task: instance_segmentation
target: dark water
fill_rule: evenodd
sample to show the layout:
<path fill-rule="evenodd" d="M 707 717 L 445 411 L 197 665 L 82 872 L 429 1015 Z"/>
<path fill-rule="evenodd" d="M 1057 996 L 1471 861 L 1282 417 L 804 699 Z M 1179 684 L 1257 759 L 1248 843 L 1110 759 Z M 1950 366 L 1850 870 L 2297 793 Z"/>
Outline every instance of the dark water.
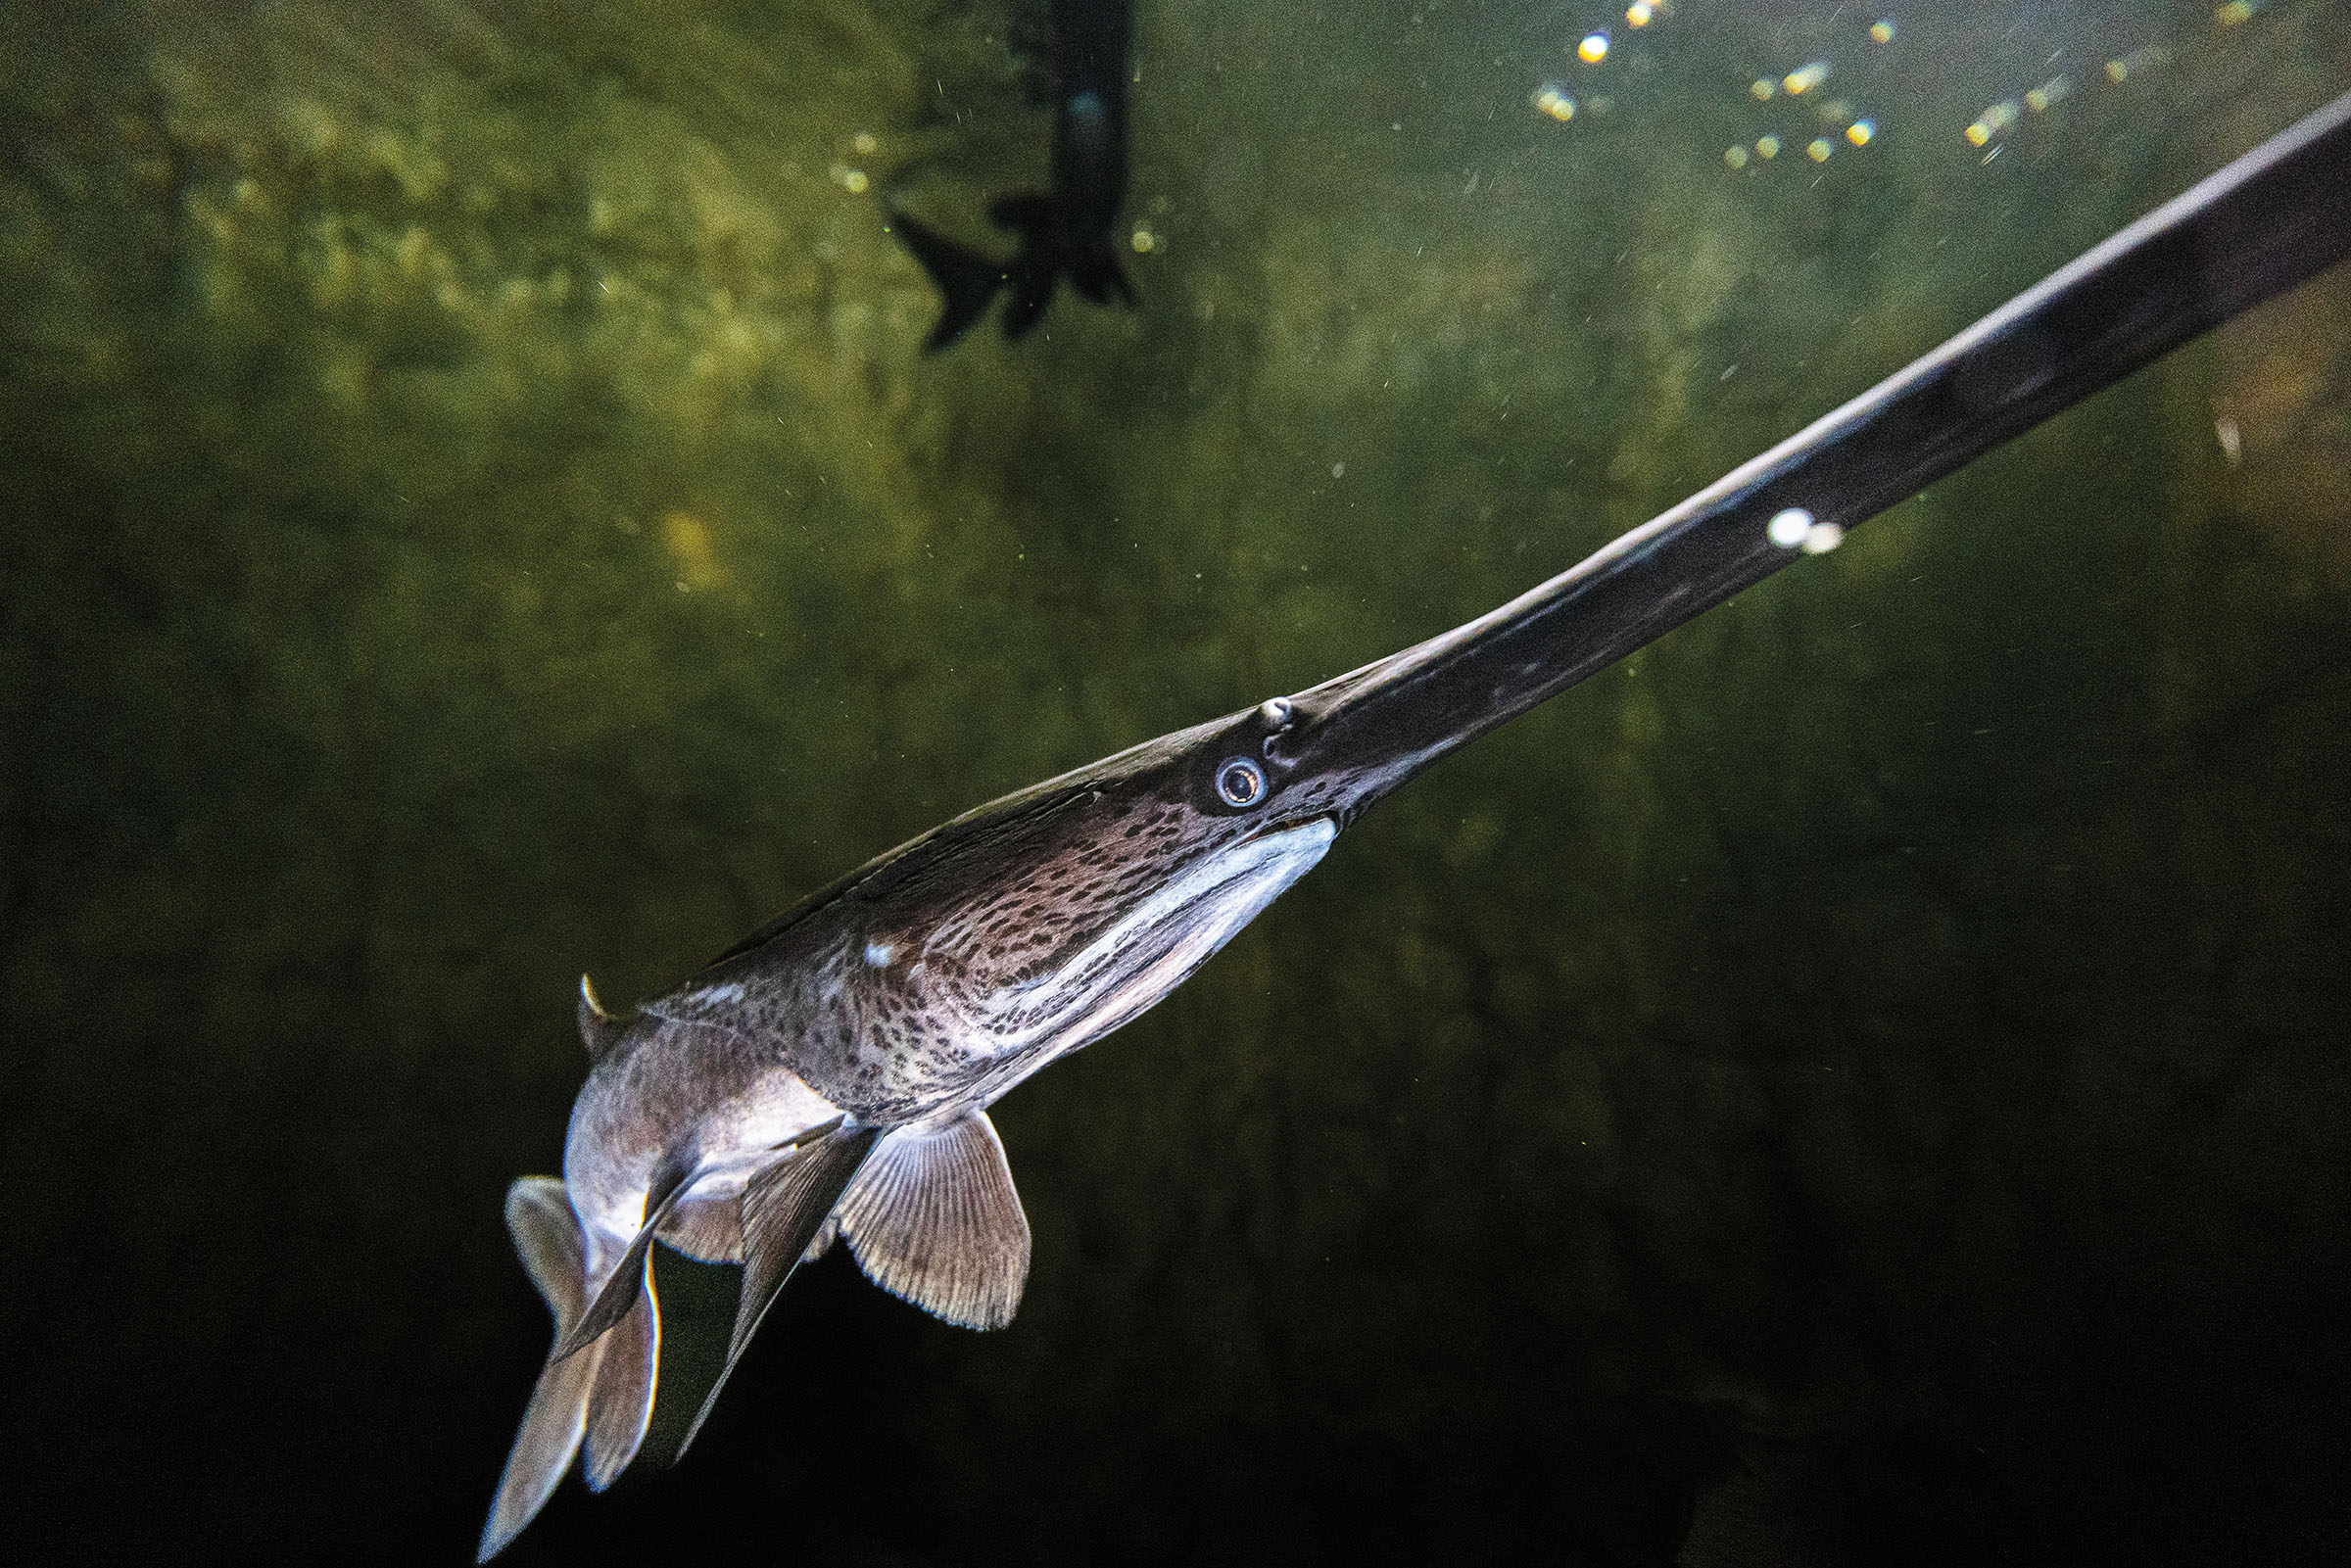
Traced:
<path fill-rule="evenodd" d="M 583 1063 L 568 994 L 583 968 L 615 1002 L 664 989 L 777 907 L 953 811 L 1163 731 L 1315 682 L 1494 605 L 1805 422 L 2351 82 L 2351 13 L 2339 5 L 1971 4 L 1894 12 L 1683 2 L 1650 24 L 1568 5 L 1141 5 L 1131 201 L 1139 313 L 1054 305 L 1040 338 L 917 357 L 935 297 L 880 224 L 883 190 L 953 224 L 1042 167 L 1032 9 L 920 3 L 214 4 L 8 5 L 0 31 L 0 1166 L 8 1213 L 0 1522 L 14 1550 L 62 1561 L 467 1556 L 548 1332 L 498 1218 L 508 1179 L 553 1168 Z M 1015 1093 L 996 1113 L 1037 1238 L 1019 1322 L 985 1337 L 925 1319 L 831 1259 L 794 1282 L 688 1465 L 560 1494 L 510 1560 L 880 1562 L 1361 1559 L 1728 1563 L 2316 1562 L 2351 1549 L 2351 278 L 2338 272 L 2188 349 L 1436 769 L 1350 832 L 1320 869 L 1155 1014 Z M 665 1444 L 712 1372 L 734 1280 L 666 1257 Z M 1748 90 L 1819 59 L 1834 72 L 1802 96 Z M 1529 101 L 1550 80 L 1578 102 L 1561 123 Z"/>

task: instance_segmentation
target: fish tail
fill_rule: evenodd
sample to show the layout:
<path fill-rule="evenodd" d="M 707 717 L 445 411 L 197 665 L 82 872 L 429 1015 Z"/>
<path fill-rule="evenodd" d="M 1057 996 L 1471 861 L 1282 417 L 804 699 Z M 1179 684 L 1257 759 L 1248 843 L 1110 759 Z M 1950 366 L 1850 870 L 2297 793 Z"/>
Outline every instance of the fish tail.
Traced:
<path fill-rule="evenodd" d="M 486 1562 L 509 1544 L 547 1502 L 589 1433 L 591 1408 L 606 1380 L 602 1375 L 608 1359 L 626 1363 L 640 1329 L 638 1312 L 652 1322 L 656 1344 L 658 1329 L 648 1295 L 618 1328 L 570 1357 L 550 1361 L 542 1372 L 528 1403 L 479 1543 L 476 1562 Z M 588 1300 L 585 1237 L 559 1179 L 526 1176 L 511 1184 L 504 1213 L 520 1259 L 553 1314 L 557 1344 L 576 1326 Z M 606 1404 L 624 1402 L 614 1395 Z"/>
<path fill-rule="evenodd" d="M 900 213 L 891 213 L 891 230 L 923 265 L 942 295 L 942 312 L 925 344 L 925 353 L 934 353 L 955 342 L 984 313 L 1007 276 L 1005 267 L 950 240 Z"/>
<path fill-rule="evenodd" d="M 1007 340 L 1019 340 L 1034 327 L 1049 302 L 1063 267 L 1050 239 L 1056 219 L 1051 197 L 1036 193 L 1026 193 L 1003 197 L 990 206 L 990 218 L 1000 227 L 1023 236 L 1022 250 L 1004 271 L 1011 295 L 1003 318 L 1003 330 Z"/>
<path fill-rule="evenodd" d="M 1097 305 L 1108 305 L 1114 292 L 1130 308 L 1135 308 L 1138 302 L 1133 288 L 1119 261 L 1114 248 L 1107 243 L 1077 259 L 1072 268 L 1072 285 L 1080 296 Z"/>
<path fill-rule="evenodd" d="M 627 1315 L 598 1343 L 601 1354 L 589 1394 L 586 1414 L 584 1475 L 591 1490 L 602 1492 L 634 1458 L 645 1436 L 655 1397 L 660 1334 L 659 1313 L 648 1250 L 645 1257 L 643 1287 Z"/>

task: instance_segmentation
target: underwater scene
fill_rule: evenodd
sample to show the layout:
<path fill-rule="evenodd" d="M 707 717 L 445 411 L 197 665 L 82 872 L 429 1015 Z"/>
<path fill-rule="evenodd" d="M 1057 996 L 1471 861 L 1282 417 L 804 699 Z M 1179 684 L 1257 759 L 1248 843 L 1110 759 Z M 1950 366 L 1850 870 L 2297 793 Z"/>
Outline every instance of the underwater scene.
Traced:
<path fill-rule="evenodd" d="M 650 1425 L 574 1408 L 525 1504 L 491 1513 L 537 1379 L 594 1378 L 650 1311 L 551 1362 L 585 1310 L 675 1167 L 638 1163 L 607 1250 L 582 1177 L 593 1054 L 625 1132 L 685 1092 L 639 1046 L 723 990 L 696 976 L 778 913 L 957 814 L 1172 732 L 1256 711 L 1501 606 L 1803 427 L 2351 86 L 2351 7 L 2339 2 L 1493 0 L 6 0 L 0 34 L 0 1167 L 8 1199 L 0 1527 L 21 1561 L 771 1562 L 893 1565 L 1338 1561 L 1726 1566 L 2351 1561 L 2351 266 L 2322 272 L 1992 451 L 1761 582 L 1353 810 L 1144 886 L 1136 920 L 1225 905 L 1059 1036 L 1066 1056 L 967 1120 L 1027 1271 L 946 1298 L 883 1266 L 853 1150 L 778 1255 L 847 1238 L 792 1273 L 717 1399 L 764 1188 L 736 1170 L 718 1243 L 661 1229 Z M 861 1105 L 797 1068 L 814 1110 L 762 1149 L 846 1136 Z M 1282 783 L 1243 756 L 1213 774 L 1232 812 Z M 1007 865 L 995 930 L 1024 939 L 1032 874 Z M 855 975 L 905 956 L 867 934 Z"/>

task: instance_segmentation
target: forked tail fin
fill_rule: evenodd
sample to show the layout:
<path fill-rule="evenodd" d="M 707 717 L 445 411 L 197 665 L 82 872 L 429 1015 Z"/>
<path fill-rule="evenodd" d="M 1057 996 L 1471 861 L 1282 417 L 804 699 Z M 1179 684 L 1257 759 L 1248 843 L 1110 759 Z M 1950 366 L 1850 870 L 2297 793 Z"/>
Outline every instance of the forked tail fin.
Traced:
<path fill-rule="evenodd" d="M 990 207 L 991 220 L 1023 237 L 1022 250 L 1003 271 L 1011 294 L 1003 318 L 1005 337 L 1017 341 L 1033 329 L 1050 301 L 1057 281 L 1066 274 L 1078 295 L 1097 305 L 1108 305 L 1114 293 L 1131 308 L 1137 302 L 1107 232 L 1082 240 L 1067 232 L 1053 198 L 1036 192 L 1004 197 Z"/>
<path fill-rule="evenodd" d="M 1132 308 L 1138 301 L 1107 234 L 1077 251 L 1062 232 L 1052 198 L 1035 192 L 1000 198 L 989 210 L 993 222 L 1022 236 L 1022 250 L 1007 263 L 998 263 L 944 237 L 901 213 L 891 212 L 891 229 L 924 266 L 943 296 L 941 313 L 924 347 L 932 354 L 955 342 L 984 314 L 1000 288 L 1010 292 L 1002 322 L 1006 338 L 1017 341 L 1033 329 L 1049 303 L 1058 280 L 1066 274 L 1077 293 L 1093 304 L 1108 305 L 1114 295 Z"/>
<path fill-rule="evenodd" d="M 1115 249 L 1106 239 L 1101 245 L 1074 260 L 1071 270 L 1073 288 L 1083 298 L 1096 305 L 1108 305 L 1114 292 L 1131 309 L 1137 307 L 1137 297 L 1118 259 Z"/>
<path fill-rule="evenodd" d="M 600 1491 L 630 1462 L 643 1439 L 653 1400 L 659 1338 L 658 1308 L 647 1257 L 642 1289 L 628 1311 L 612 1329 L 576 1354 L 546 1365 L 530 1400 L 479 1543 L 476 1563 L 485 1562 L 504 1547 L 544 1506 L 585 1442 L 589 1485 Z M 526 1176 L 509 1187 L 505 1208 L 508 1227 L 526 1269 L 554 1315 L 557 1345 L 575 1329 L 587 1307 L 586 1238 L 559 1179 Z"/>
<path fill-rule="evenodd" d="M 934 353 L 953 343 L 983 316 L 1008 274 L 1002 265 L 950 240 L 902 214 L 891 213 L 891 229 L 931 275 L 942 295 L 942 312 L 925 344 L 925 353 Z"/>

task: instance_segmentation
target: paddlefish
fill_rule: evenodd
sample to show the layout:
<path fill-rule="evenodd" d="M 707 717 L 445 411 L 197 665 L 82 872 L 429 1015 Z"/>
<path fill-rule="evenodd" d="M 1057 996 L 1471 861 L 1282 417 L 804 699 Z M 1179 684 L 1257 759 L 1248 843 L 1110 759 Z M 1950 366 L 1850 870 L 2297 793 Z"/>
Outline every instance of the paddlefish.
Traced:
<path fill-rule="evenodd" d="M 1113 232 L 1128 185 L 1128 88 L 1131 0 L 1053 0 L 1050 58 L 1055 92 L 1050 191 L 1002 197 L 988 211 L 993 223 L 1022 237 L 1015 258 L 1001 264 L 945 237 L 899 211 L 891 211 L 891 229 L 928 271 L 943 296 L 942 311 L 925 345 L 927 354 L 951 345 L 984 314 L 999 288 L 1009 292 L 1001 326 L 1006 337 L 1017 341 L 1035 326 L 1063 275 L 1081 298 L 1106 305 L 1114 294 L 1132 308 L 1136 296 L 1118 260 Z"/>
<path fill-rule="evenodd" d="M 617 1016 L 583 978 L 576 1019 L 593 1063 L 570 1117 L 562 1177 L 525 1176 L 509 1189 L 505 1217 L 523 1262 L 555 1316 L 555 1342 L 529 1403 L 479 1544 L 486 1561 L 532 1519 L 582 1450 L 588 1485 L 602 1490 L 637 1454 L 653 1404 L 660 1331 L 651 1261 L 656 1240 L 694 1259 L 744 1265 L 726 1364 L 686 1436 L 690 1445 L 777 1294 L 799 1261 L 841 1244 L 876 1284 L 948 1321 L 985 1330 L 1011 1321 L 1026 1282 L 1032 1240 L 988 1108 L 1030 1075 L 1127 1023 L 1161 1000 L 1318 863 L 1360 814 L 1436 760 L 1796 559 L 1834 547 L 1848 529 L 2160 354 L 2331 263 L 2351 245 L 2351 97 L 2344 98 L 2141 219 L 1908 367 L 1585 561 L 1479 619 L 1334 680 L 1165 736 L 976 809 L 868 863 L 753 932 L 681 985 Z"/>

